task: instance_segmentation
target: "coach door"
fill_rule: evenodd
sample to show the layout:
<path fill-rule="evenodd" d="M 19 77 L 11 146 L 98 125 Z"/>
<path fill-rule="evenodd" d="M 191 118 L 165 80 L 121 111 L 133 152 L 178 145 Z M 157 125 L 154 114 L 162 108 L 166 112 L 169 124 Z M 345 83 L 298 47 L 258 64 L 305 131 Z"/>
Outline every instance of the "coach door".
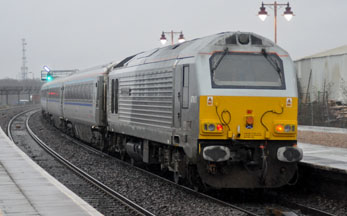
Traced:
<path fill-rule="evenodd" d="M 96 95 L 95 115 L 95 120 L 98 125 L 103 125 L 105 124 L 106 116 L 106 103 L 105 105 L 106 99 L 106 86 L 104 82 L 104 76 L 99 76 L 97 77 L 96 90 L 97 90 Z"/>
<path fill-rule="evenodd" d="M 189 108 L 189 65 L 182 65 L 184 66 L 180 66 L 176 67 L 175 76 L 175 97 L 174 102 L 175 100 L 174 115 L 174 125 L 177 129 L 182 127 L 182 123 L 184 116 L 183 116 L 185 112 L 184 111 Z"/>

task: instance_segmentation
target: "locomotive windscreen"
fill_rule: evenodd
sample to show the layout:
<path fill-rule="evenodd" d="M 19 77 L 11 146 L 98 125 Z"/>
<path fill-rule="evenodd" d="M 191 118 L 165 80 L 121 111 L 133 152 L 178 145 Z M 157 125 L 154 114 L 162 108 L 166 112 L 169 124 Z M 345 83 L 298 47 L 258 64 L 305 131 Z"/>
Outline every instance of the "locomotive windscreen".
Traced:
<path fill-rule="evenodd" d="M 213 88 L 248 88 L 255 89 L 253 88 L 264 89 L 285 89 L 283 70 L 283 64 L 281 59 L 277 55 L 264 53 L 226 53 L 220 52 L 215 54 L 210 58 L 212 85 Z"/>

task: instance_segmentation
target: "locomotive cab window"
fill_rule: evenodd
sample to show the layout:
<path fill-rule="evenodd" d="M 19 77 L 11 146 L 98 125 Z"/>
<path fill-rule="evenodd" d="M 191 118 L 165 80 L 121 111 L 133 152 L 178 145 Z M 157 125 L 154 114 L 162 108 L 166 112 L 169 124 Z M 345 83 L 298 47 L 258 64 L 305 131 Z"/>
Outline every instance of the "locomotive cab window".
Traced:
<path fill-rule="evenodd" d="M 224 52 L 215 53 L 210 59 L 212 87 L 215 88 L 234 88 L 257 89 L 285 89 L 285 86 L 282 60 L 277 55 L 264 52 L 259 54 L 257 53 L 231 53 L 226 51 Z"/>

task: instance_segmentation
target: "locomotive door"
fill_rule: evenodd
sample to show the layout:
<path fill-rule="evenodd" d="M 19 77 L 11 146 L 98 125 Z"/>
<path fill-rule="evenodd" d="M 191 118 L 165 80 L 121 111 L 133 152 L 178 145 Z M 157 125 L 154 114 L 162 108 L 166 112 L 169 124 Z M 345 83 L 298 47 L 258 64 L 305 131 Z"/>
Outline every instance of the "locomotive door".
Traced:
<path fill-rule="evenodd" d="M 184 117 L 181 112 L 185 113 L 184 110 L 189 108 L 189 65 L 182 65 L 184 66 L 180 66 L 176 67 L 175 72 L 175 82 L 174 109 L 174 127 L 177 128 L 181 128 Z"/>

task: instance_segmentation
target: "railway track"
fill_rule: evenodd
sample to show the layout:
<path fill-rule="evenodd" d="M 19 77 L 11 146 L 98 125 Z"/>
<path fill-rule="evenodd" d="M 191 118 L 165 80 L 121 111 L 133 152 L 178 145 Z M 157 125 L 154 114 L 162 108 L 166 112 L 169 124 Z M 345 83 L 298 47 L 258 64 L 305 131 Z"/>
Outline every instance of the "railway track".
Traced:
<path fill-rule="evenodd" d="M 237 209 L 247 214 L 252 216 L 261 215 L 288 216 L 301 215 L 324 216 L 334 216 L 336 215 L 321 210 L 290 201 L 269 193 L 266 193 L 266 196 L 271 196 L 273 200 L 278 200 L 278 202 L 275 202 L 275 207 L 265 207 L 274 203 L 261 203 L 262 207 L 248 203 L 240 205 L 230 203 L 230 201 L 224 200 L 217 196 L 213 195 L 207 193 L 199 192 L 189 187 L 175 183 L 173 178 L 171 179 L 167 178 L 146 170 L 139 167 L 135 167 L 136 169 L 149 175 L 152 175 L 160 179 L 176 186 L 184 190 L 197 196 L 203 197 L 212 200 L 217 203 L 228 206 L 232 208 Z M 91 151 L 98 151 L 87 146 L 83 145 L 87 148 L 91 148 Z M 123 161 L 119 160 L 119 162 L 129 165 L 128 163 Z M 100 154 L 107 155 L 99 150 L 99 155 Z M 81 143 L 78 144 L 81 145 Z"/>
<path fill-rule="evenodd" d="M 269 205 L 265 203 L 260 207 L 249 204 L 245 204 L 239 205 L 233 204 L 228 201 L 220 199 L 215 196 L 202 193 L 196 191 L 190 188 L 185 186 L 179 185 L 173 182 L 173 179 L 169 179 L 139 167 L 133 166 L 128 163 L 121 160 L 115 159 L 120 163 L 124 164 L 126 166 L 130 166 L 142 172 L 160 179 L 173 185 L 194 195 L 194 196 L 201 197 L 208 199 L 216 203 L 227 206 L 231 208 L 237 209 L 249 215 L 261 215 L 265 214 L 270 215 L 274 214 L 279 215 L 288 215 L 289 213 L 292 215 L 311 215 L 328 216 L 332 216 L 333 214 L 314 208 L 303 205 L 286 200 L 281 197 L 276 197 L 276 195 L 270 194 L 266 194 L 267 197 L 272 196 L 272 200 L 278 200 L 275 205 L 275 207 L 263 207 Z M 64 134 L 62 134 L 65 138 L 78 145 L 94 153 L 107 157 L 114 158 L 109 155 L 104 153 L 81 142 L 75 139 Z"/>
<path fill-rule="evenodd" d="M 169 184 L 172 186 L 170 187 L 180 188 L 176 190 L 178 190 L 182 191 L 182 188 L 178 185 L 176 185 L 168 180 L 164 178 L 159 177 L 149 172 L 143 170 L 137 167 L 130 165 L 130 164 L 123 161 L 117 159 L 113 157 L 87 145 L 80 141 L 66 135 L 62 133 L 61 135 L 65 139 L 69 140 L 69 144 L 70 146 L 72 142 L 73 143 L 89 152 L 89 154 L 92 154 L 97 155 L 101 158 L 107 158 L 111 161 L 115 161 L 119 164 L 123 165 L 124 166 L 129 168 L 127 169 L 134 169 L 143 174 L 141 175 L 145 174 L 154 178 L 158 180 L 160 178 L 159 182 L 162 184 Z M 210 209 L 211 213 L 216 212 L 216 209 L 219 209 L 218 205 L 219 206 L 223 206 L 223 208 L 235 210 L 235 211 L 240 212 L 239 213 L 234 215 L 249 215 L 255 216 L 259 214 L 256 214 L 241 208 L 233 205 L 229 203 L 224 202 L 202 194 L 198 195 L 194 191 L 187 188 L 191 192 L 188 192 L 193 198 L 197 196 L 201 200 L 205 199 L 209 201 L 206 201 L 211 205 L 218 206 L 213 209 Z M 142 191 L 141 192 L 141 187 L 138 192 L 141 193 L 146 193 Z M 162 206 L 163 206 L 167 205 L 164 200 Z M 162 212 L 158 212 L 159 215 L 163 215 Z M 235 214 L 221 214 L 224 215 L 233 215 Z M 183 189 L 184 193 L 188 193 L 186 192 L 188 191 Z M 183 205 L 187 205 L 186 201 Z M 168 215 L 172 215 L 172 213 L 168 213 Z M 186 215 L 189 215 L 189 212 L 187 212 Z M 172 203 L 170 203 L 170 205 L 175 205 Z M 181 206 L 179 206 L 175 208 L 179 208 Z M 173 194 L 177 195 L 177 193 Z"/>
<path fill-rule="evenodd" d="M 221 205 L 227 206 L 230 208 L 237 209 L 247 215 L 314 215 L 329 216 L 333 215 L 333 214 L 303 205 L 279 198 L 277 198 L 281 200 L 271 207 L 263 207 L 269 205 L 263 202 L 262 206 L 250 204 L 248 203 L 240 205 L 231 203 L 227 200 L 223 200 L 217 197 L 202 193 L 197 192 L 188 187 L 183 186 L 175 183 L 171 180 L 158 175 L 138 167 L 131 165 L 120 160 L 115 159 L 120 163 L 138 170 L 149 175 L 154 176 L 170 184 L 174 185 L 182 190 L 192 194 L 195 196 L 210 200 Z M 63 135 L 65 138 L 89 151 L 93 152 L 93 154 L 98 154 L 104 157 L 114 158 L 102 152 L 88 146 L 81 142 L 70 137 L 66 135 Z M 273 199 L 277 199 L 273 194 L 268 196 L 274 196 Z M 36 135 L 32 136 L 40 140 Z M 25 124 L 28 125 L 28 119 Z"/>
<path fill-rule="evenodd" d="M 0 125 L 6 134 L 7 134 L 8 123 L 12 117 L 20 112 L 37 107 L 37 105 L 27 105 L 25 106 L 15 106 L 7 108 L 1 108 L 0 111 Z"/>
<path fill-rule="evenodd" d="M 231 203 L 222 199 L 216 198 L 216 196 L 211 195 L 204 193 L 199 192 L 189 187 L 175 183 L 174 179 L 170 179 L 151 172 L 139 167 L 134 166 L 134 168 L 149 175 L 151 175 L 171 184 L 197 196 L 203 197 L 212 200 L 217 203 L 228 206 L 231 208 L 237 209 L 249 215 L 255 216 L 256 215 L 262 215 L 264 214 L 259 214 L 259 210 L 253 210 L 255 209 L 259 209 L 267 215 L 298 215 L 294 212 L 299 212 L 300 215 L 325 216 L 333 216 L 335 215 L 315 208 L 310 207 L 284 199 L 270 193 L 266 193 L 266 196 L 274 200 L 278 200 L 276 207 L 262 207 L 254 206 L 251 204 L 242 205 L 243 207 Z M 102 155 L 105 157 L 111 157 L 111 156 L 103 152 L 91 147 L 64 134 L 63 136 L 70 140 L 72 142 L 95 153 Z M 124 165 L 129 166 L 129 163 L 117 159 L 119 163 L 123 163 Z M 281 209 L 283 209 L 294 209 L 291 211 Z M 267 206 L 264 203 L 263 206 Z"/>
<path fill-rule="evenodd" d="M 126 166 L 130 166 L 135 169 L 141 172 L 159 179 L 163 181 L 173 185 L 178 188 L 182 189 L 194 195 L 199 197 L 206 198 L 216 203 L 227 206 L 234 209 L 240 210 L 240 211 L 245 213 L 250 216 L 259 216 L 259 214 L 253 212 L 238 206 L 221 200 L 209 195 L 195 191 L 195 190 L 185 186 L 176 183 L 167 178 L 164 177 L 153 173 L 144 169 L 133 165 L 121 160 L 116 158 L 117 161 L 122 164 Z M 63 134 L 64 137 L 77 145 L 78 145 L 96 154 L 102 155 L 104 157 L 108 157 L 113 159 L 115 158 L 101 151 L 91 147 L 75 139 L 70 137 L 67 135 Z"/>
<path fill-rule="evenodd" d="M 25 111 L 18 114 L 11 119 L 8 125 L 8 134 L 11 140 L 12 140 L 18 144 L 19 141 L 22 146 L 23 142 L 20 141 L 25 139 L 26 143 L 33 143 L 28 141 L 29 136 L 48 153 L 56 160 L 60 163 L 67 167 L 73 174 L 78 176 L 80 181 L 83 181 L 83 183 L 79 182 L 74 184 L 85 185 L 89 185 L 89 190 L 92 189 L 93 196 L 81 197 L 87 200 L 105 200 L 105 198 L 108 200 L 112 200 L 112 202 L 109 209 L 101 209 L 103 213 L 110 213 L 118 215 L 138 215 L 153 216 L 154 214 L 117 192 L 113 190 L 84 171 L 80 169 L 61 156 L 52 149 L 42 141 L 33 133 L 28 124 L 28 121 L 31 115 L 38 110 L 31 111 Z M 22 138 L 18 139 L 14 136 L 20 134 Z"/>

